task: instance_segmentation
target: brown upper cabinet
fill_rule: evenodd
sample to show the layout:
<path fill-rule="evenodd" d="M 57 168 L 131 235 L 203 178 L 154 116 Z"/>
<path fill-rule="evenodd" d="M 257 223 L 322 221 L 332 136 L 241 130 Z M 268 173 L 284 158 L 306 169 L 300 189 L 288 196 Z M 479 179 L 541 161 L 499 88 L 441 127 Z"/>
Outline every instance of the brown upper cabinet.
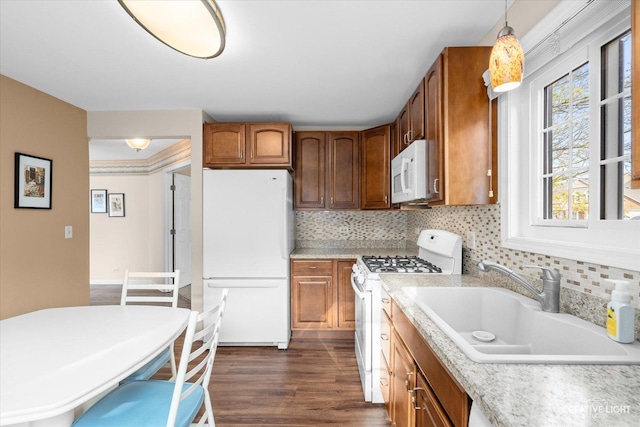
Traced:
<path fill-rule="evenodd" d="M 318 131 L 304 131 L 295 133 L 295 150 L 296 154 L 294 178 L 295 186 L 295 209 L 359 209 L 360 175 L 359 158 L 360 132 L 353 131 L 322 132 Z"/>
<path fill-rule="evenodd" d="M 396 155 L 409 145 L 413 141 L 424 138 L 424 91 L 425 83 L 423 78 L 418 86 L 407 102 L 405 106 L 396 119 L 396 127 L 397 131 L 396 144 L 394 148 L 394 156 Z"/>
<path fill-rule="evenodd" d="M 292 168 L 291 141 L 291 125 L 287 123 L 206 123 L 203 129 L 203 167 L 251 167 L 274 168 Z"/>
<path fill-rule="evenodd" d="M 360 208 L 364 210 L 375 209 L 388 209 L 391 207 L 390 200 L 390 177 L 391 135 L 391 125 L 385 125 L 363 131 L 361 132 L 361 169 Z"/>
<path fill-rule="evenodd" d="M 489 100 L 482 79 L 482 73 L 487 69 L 491 47 L 446 47 L 425 77 L 424 113 L 425 117 L 425 138 L 427 142 L 427 184 L 429 204 L 460 205 L 488 204 L 497 202 L 497 179 L 496 108 L 492 108 L 493 118 L 489 119 Z M 494 195 L 488 195 L 491 187 Z M 493 173 L 488 176 L 489 168 Z"/>

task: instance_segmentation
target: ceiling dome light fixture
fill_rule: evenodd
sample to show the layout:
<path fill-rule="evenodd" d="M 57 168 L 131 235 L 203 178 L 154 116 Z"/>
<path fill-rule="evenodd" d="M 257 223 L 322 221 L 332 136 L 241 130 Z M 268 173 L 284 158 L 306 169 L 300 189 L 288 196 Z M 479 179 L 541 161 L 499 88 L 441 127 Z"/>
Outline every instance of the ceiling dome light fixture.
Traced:
<path fill-rule="evenodd" d="M 507 25 L 507 1 L 505 0 L 505 25 L 500 31 L 491 52 L 489 65 L 491 86 L 494 92 L 505 92 L 516 88 L 521 85 L 524 71 L 524 53 L 522 48 L 515 35 L 513 28 Z"/>
<path fill-rule="evenodd" d="M 136 149 L 136 151 L 139 151 L 144 149 L 148 147 L 151 141 L 151 139 L 139 138 L 134 138 L 132 139 L 126 139 L 125 141 L 127 145 L 131 148 Z"/>
<path fill-rule="evenodd" d="M 225 46 L 225 25 L 221 14 L 214 0 L 195 0 L 191 1 L 177 0 L 117 0 L 120 4 L 139 25 L 156 38 L 168 46 L 188 56 L 205 59 L 213 58 L 221 54 Z"/>

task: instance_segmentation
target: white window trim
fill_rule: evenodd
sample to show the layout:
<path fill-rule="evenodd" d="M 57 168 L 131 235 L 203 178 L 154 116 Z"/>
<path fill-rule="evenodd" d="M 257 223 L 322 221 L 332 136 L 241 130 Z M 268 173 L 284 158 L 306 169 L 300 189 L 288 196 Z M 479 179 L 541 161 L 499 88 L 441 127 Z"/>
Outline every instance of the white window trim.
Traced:
<path fill-rule="evenodd" d="M 590 222 L 588 227 L 558 227 L 536 226 L 531 214 L 538 183 L 531 180 L 531 167 L 537 167 L 530 138 L 536 132 L 530 119 L 529 84 L 545 71 L 536 72 L 556 57 L 568 51 L 574 52 L 580 49 L 581 44 L 586 45 L 585 37 L 595 28 L 594 22 L 610 21 L 606 33 L 619 34 L 629 20 L 629 1 L 599 1 L 593 2 L 585 1 L 563 2 L 521 40 L 525 51 L 525 72 L 529 72 L 528 80 L 517 90 L 502 95 L 498 102 L 498 132 L 502 203 L 501 208 L 501 235 L 502 245 L 507 248 L 633 270 L 640 270 L 640 221 L 600 221 Z M 580 18 L 568 26 L 567 20 L 584 8 Z M 591 88 L 592 95 L 599 93 L 599 84 Z M 543 41 L 550 41 L 546 46 Z"/>

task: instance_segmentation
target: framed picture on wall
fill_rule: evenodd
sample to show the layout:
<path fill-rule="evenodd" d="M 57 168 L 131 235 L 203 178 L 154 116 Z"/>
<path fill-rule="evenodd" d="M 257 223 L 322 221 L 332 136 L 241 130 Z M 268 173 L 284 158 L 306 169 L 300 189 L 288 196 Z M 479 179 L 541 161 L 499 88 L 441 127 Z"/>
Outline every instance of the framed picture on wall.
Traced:
<path fill-rule="evenodd" d="M 91 213 L 107 213 L 107 189 L 91 189 Z"/>
<path fill-rule="evenodd" d="M 52 191 L 52 160 L 16 152 L 15 155 L 15 171 L 14 208 L 43 209 L 51 209 Z"/>
<path fill-rule="evenodd" d="M 125 217 L 125 198 L 123 193 L 108 193 L 108 213 L 109 217 Z"/>

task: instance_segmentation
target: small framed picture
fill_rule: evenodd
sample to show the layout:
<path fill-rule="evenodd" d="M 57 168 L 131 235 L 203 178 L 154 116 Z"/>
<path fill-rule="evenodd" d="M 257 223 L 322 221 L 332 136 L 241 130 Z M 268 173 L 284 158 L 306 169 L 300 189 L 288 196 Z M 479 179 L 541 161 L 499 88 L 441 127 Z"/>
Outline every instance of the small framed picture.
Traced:
<path fill-rule="evenodd" d="M 125 198 L 123 193 L 108 193 L 108 213 L 109 217 L 125 217 Z"/>
<path fill-rule="evenodd" d="M 15 173 L 14 208 L 45 209 L 51 209 L 52 205 L 52 160 L 16 152 L 15 155 Z"/>
<path fill-rule="evenodd" d="M 107 213 L 107 189 L 91 189 L 91 213 Z"/>

